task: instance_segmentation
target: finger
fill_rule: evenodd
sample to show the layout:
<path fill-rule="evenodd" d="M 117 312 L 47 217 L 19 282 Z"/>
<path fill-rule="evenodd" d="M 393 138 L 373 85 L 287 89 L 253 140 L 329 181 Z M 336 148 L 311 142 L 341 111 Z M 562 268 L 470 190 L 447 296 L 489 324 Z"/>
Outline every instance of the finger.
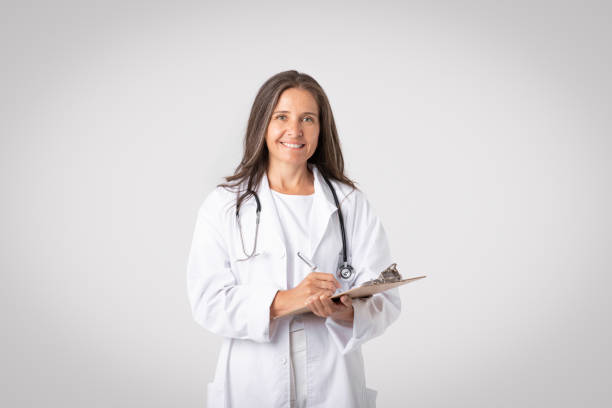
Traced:
<path fill-rule="evenodd" d="M 321 289 L 325 291 L 331 291 L 332 295 L 336 290 L 336 286 L 332 283 L 327 281 L 318 280 L 313 284 L 319 289 Z"/>
<path fill-rule="evenodd" d="M 331 297 L 332 295 L 333 297 L 334 292 L 332 289 L 328 288 L 314 286 L 310 286 L 305 293 L 306 295 L 311 296 L 319 295 L 324 293 Z"/>
<path fill-rule="evenodd" d="M 331 300 L 329 295 L 325 294 L 319 294 L 318 301 L 320 307 L 320 311 L 321 311 L 324 317 L 325 317 L 329 316 L 337 311 L 337 307 Z"/>
<path fill-rule="evenodd" d="M 335 312 L 335 306 L 329 297 L 325 295 L 320 295 L 319 298 L 321 305 L 326 316 L 328 316 Z"/>
<path fill-rule="evenodd" d="M 349 308 L 342 302 L 341 298 L 338 298 L 334 299 L 330 299 L 330 301 L 332 301 L 334 312 L 344 312 L 348 310 Z"/>
<path fill-rule="evenodd" d="M 323 302 L 327 303 L 333 314 L 340 312 L 346 311 L 347 307 L 343 304 L 341 302 L 339 298 L 333 299 L 329 297 Z"/>
<path fill-rule="evenodd" d="M 340 299 L 343 305 L 344 305 L 347 307 L 352 307 L 352 299 L 351 297 L 347 295 L 343 295 Z"/>
<path fill-rule="evenodd" d="M 326 310 L 323 299 L 320 298 L 322 297 L 317 297 L 319 298 L 315 299 L 315 302 L 317 305 L 319 313 L 320 316 L 325 318 L 326 317 L 329 315 L 327 311 Z M 320 295 L 324 297 L 327 295 Z"/>
<path fill-rule="evenodd" d="M 319 295 L 315 300 L 315 304 L 316 302 L 318 309 L 319 307 L 319 316 L 323 317 L 327 317 L 329 315 L 327 311 L 326 309 L 325 311 L 325 305 L 323 299 L 325 299 L 326 295 L 322 294 L 324 295 Z"/>
<path fill-rule="evenodd" d="M 307 301 L 307 305 L 312 312 L 316 315 L 322 317 L 326 317 L 322 315 L 322 310 L 319 299 L 318 300 L 318 295 L 314 295 L 309 297 Z"/>
<path fill-rule="evenodd" d="M 333 275 L 329 273 L 319 272 L 312 272 L 307 276 L 312 279 L 325 281 L 330 282 L 337 288 L 341 288 L 341 284 L 338 281 Z"/>
<path fill-rule="evenodd" d="M 306 305 L 309 310 L 316 315 L 318 313 L 316 308 L 314 304 L 313 303 L 313 299 L 312 297 L 308 297 L 305 302 Z"/>

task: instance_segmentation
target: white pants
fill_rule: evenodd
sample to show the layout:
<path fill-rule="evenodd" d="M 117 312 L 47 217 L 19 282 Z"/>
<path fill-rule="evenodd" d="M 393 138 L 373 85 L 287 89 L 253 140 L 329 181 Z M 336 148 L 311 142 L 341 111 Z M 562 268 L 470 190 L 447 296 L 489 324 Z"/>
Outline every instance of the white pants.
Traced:
<path fill-rule="evenodd" d="M 302 408 L 306 407 L 306 342 L 304 329 L 301 328 L 294 331 L 290 331 L 290 340 L 291 366 L 290 370 L 291 376 L 291 387 L 290 404 L 291 408 Z"/>

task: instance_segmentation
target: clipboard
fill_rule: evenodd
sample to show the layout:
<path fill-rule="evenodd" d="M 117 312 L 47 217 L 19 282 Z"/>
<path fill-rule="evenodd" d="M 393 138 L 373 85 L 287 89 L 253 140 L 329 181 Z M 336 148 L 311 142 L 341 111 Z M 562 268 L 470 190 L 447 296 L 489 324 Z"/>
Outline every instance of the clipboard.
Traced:
<path fill-rule="evenodd" d="M 404 279 L 392 281 L 388 282 L 381 278 L 388 271 L 392 268 L 399 277 L 399 274 L 395 268 L 396 264 L 392 264 L 389 268 L 382 272 L 379 278 L 365 283 L 360 286 L 354 287 L 346 291 L 336 294 L 331 297 L 331 300 L 337 303 L 340 303 L 340 297 L 344 295 L 348 295 L 353 299 L 358 299 L 371 297 L 372 295 L 397 287 L 402 286 L 406 284 L 426 277 L 425 275 Z M 310 312 L 310 309 L 306 306 L 305 306 L 284 313 L 274 317 L 273 320 L 274 320 L 284 317 Z"/>

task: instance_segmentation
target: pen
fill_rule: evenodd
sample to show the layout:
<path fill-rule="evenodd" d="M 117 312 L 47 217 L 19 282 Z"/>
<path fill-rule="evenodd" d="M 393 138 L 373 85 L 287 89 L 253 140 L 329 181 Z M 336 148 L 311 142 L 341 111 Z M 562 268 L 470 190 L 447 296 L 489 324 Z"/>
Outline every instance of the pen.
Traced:
<path fill-rule="evenodd" d="M 317 268 L 317 266 L 300 252 L 298 251 L 297 253 L 298 257 L 310 267 L 312 272 L 314 272 Z M 332 298 L 331 300 L 335 303 L 340 303 L 340 298 Z"/>
<path fill-rule="evenodd" d="M 297 254 L 300 259 L 308 265 L 311 269 L 311 271 L 315 271 L 317 268 L 317 266 L 300 252 L 298 250 Z"/>

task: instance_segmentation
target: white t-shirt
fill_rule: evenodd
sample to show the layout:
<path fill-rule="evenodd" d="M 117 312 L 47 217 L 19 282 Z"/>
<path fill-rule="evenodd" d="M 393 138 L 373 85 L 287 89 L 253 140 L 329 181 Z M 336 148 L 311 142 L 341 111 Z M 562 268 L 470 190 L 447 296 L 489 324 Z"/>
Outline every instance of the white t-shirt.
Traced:
<path fill-rule="evenodd" d="M 310 195 L 290 195 L 271 190 L 274 200 L 280 224 L 284 234 L 288 260 L 287 265 L 287 289 L 291 289 L 298 285 L 311 271 L 307 264 L 302 261 L 297 255 L 298 251 L 303 253 L 307 257 L 311 258 L 311 249 L 309 229 L 312 205 L 314 194 Z M 291 326 L 291 331 L 303 328 L 303 324 L 299 316 L 292 319 Z"/>

